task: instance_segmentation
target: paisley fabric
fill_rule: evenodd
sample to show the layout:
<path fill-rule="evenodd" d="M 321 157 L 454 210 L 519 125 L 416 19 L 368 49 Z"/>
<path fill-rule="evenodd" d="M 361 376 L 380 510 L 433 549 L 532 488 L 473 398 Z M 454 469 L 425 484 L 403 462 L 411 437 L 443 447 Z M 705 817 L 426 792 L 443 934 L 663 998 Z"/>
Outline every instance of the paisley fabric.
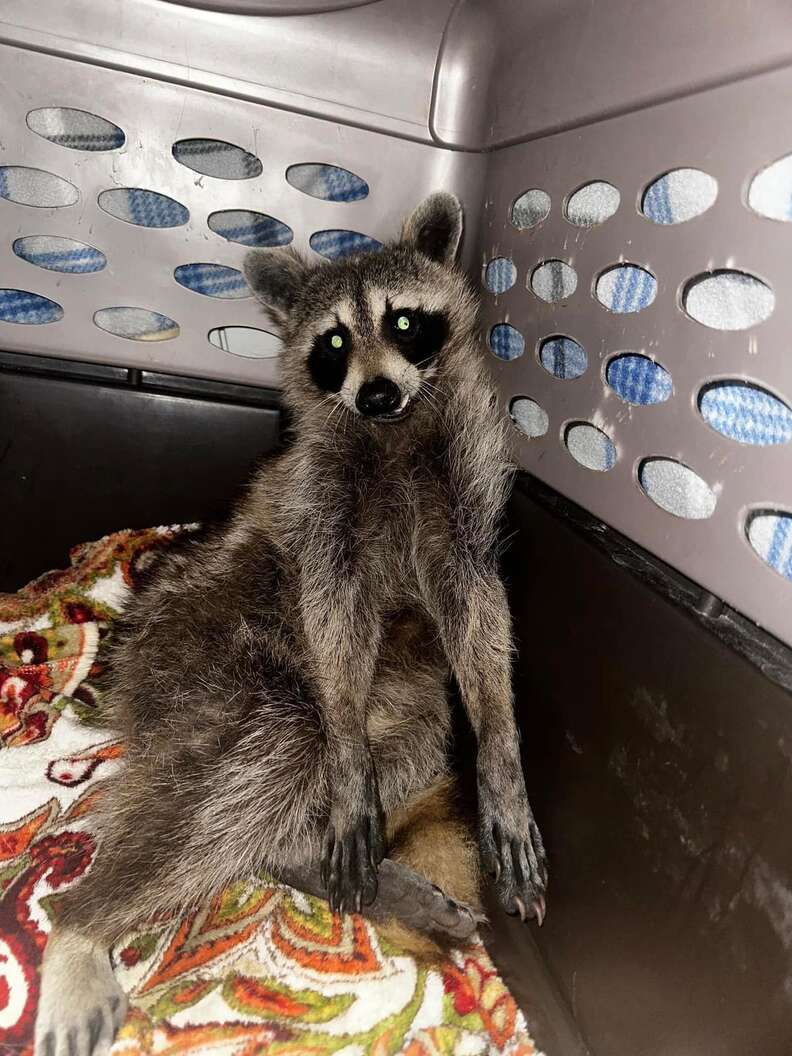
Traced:
<path fill-rule="evenodd" d="M 484 1053 L 532 1056 L 536 1052 L 522 1015 L 479 942 L 432 966 L 419 965 L 358 915 L 332 915 L 325 903 L 260 876 L 244 878 L 198 912 L 182 919 L 144 921 L 113 950 L 114 967 L 131 1000 L 128 1015 L 114 1046 L 114 1054 L 209 1054 L 243 1056 L 266 1053 L 300 1056 L 311 1054 L 443 1056 Z M 73 550 L 71 569 L 45 575 L 15 595 L 0 595 L 0 1054 L 30 1053 L 38 989 L 38 972 L 58 895 L 88 870 L 96 848 L 91 819 L 105 779 L 123 764 L 123 743 L 102 725 L 101 698 L 94 682 L 101 671 L 102 641 L 147 567 L 185 528 L 121 532 Z"/>

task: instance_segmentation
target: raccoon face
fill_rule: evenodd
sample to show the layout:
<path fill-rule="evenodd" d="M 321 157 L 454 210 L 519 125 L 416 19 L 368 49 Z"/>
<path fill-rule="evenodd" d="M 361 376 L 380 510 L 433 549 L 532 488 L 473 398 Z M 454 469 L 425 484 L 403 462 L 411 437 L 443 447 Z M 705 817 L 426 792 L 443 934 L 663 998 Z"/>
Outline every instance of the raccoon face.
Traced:
<path fill-rule="evenodd" d="M 377 252 L 311 266 L 291 249 L 257 250 L 249 254 L 245 263 L 246 278 L 284 339 L 282 370 L 285 398 L 298 412 L 338 403 L 353 414 L 378 424 L 403 421 L 417 406 L 436 407 L 439 389 L 436 379 L 451 346 L 468 337 L 475 324 L 475 302 L 462 275 L 453 265 L 462 232 L 461 206 L 454 196 L 440 192 L 425 200 L 405 222 L 401 239 Z"/>
<path fill-rule="evenodd" d="M 436 368 L 436 360 L 448 335 L 449 324 L 446 312 L 426 310 L 418 297 L 365 283 L 357 300 L 345 298 L 335 303 L 325 319 L 316 320 L 322 330 L 313 337 L 306 363 L 307 371 L 317 390 L 325 394 L 336 394 L 348 409 L 362 416 L 386 422 L 398 421 L 409 413 L 423 386 L 431 384 Z"/>

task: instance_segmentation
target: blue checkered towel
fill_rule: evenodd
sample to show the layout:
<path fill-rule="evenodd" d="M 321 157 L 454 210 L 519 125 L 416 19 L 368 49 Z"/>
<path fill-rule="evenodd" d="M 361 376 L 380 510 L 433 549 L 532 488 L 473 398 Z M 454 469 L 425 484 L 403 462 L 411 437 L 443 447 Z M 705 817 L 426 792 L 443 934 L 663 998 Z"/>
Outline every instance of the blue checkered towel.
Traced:
<path fill-rule="evenodd" d="M 263 170 L 262 163 L 256 156 L 233 144 L 217 140 L 196 138 L 179 141 L 172 146 L 173 157 L 180 163 L 200 174 L 222 179 L 247 179 L 259 176 Z"/>
<path fill-rule="evenodd" d="M 646 308 L 654 301 L 657 289 L 657 282 L 653 275 L 642 267 L 627 262 L 612 267 L 601 274 L 596 283 L 596 295 L 601 304 L 611 311 L 622 314 L 636 312 Z"/>
<path fill-rule="evenodd" d="M 710 209 L 717 197 L 717 181 L 708 174 L 700 170 L 689 168 L 682 168 L 667 173 L 650 184 L 644 193 L 642 204 L 642 211 L 647 218 L 658 224 L 669 225 L 690 220 Z"/>
<path fill-rule="evenodd" d="M 543 221 L 549 215 L 551 207 L 551 198 L 545 191 L 535 188 L 526 191 L 517 198 L 512 206 L 511 221 L 516 228 L 524 230 L 534 226 Z"/>
<path fill-rule="evenodd" d="M 335 229 L 315 232 L 310 237 L 309 244 L 316 252 L 330 259 L 337 259 L 359 253 L 376 251 L 381 249 L 382 244 L 374 238 L 352 231 Z"/>
<path fill-rule="evenodd" d="M 237 299 L 251 296 L 251 292 L 242 273 L 234 268 L 212 263 L 190 263 L 176 267 L 174 277 L 179 284 L 197 293 L 211 297 L 227 299 Z"/>
<path fill-rule="evenodd" d="M 662 367 L 647 356 L 631 353 L 626 353 L 611 359 L 606 369 L 606 380 L 613 390 L 626 402 L 637 405 L 650 405 L 663 402 L 671 396 L 673 388 L 670 374 Z"/>
<path fill-rule="evenodd" d="M 73 204 L 79 200 L 79 190 L 64 178 L 42 170 L 21 166 L 0 166 L 0 197 L 20 204 L 43 208 L 65 207 Z"/>
<path fill-rule="evenodd" d="M 755 552 L 772 568 L 789 580 L 792 580 L 792 514 L 777 511 L 759 512 L 750 519 L 748 526 L 748 539 Z"/>
<path fill-rule="evenodd" d="M 14 240 L 13 250 L 16 255 L 28 262 L 44 269 L 69 273 L 89 273 L 102 270 L 107 262 L 105 255 L 99 250 L 72 239 L 56 236 L 26 236 Z"/>
<path fill-rule="evenodd" d="M 488 290 L 496 294 L 505 292 L 515 285 L 517 274 L 516 267 L 511 259 L 504 257 L 497 257 L 490 261 L 486 266 L 484 278 L 485 285 Z"/>
<path fill-rule="evenodd" d="M 369 192 L 368 184 L 362 178 L 343 168 L 327 164 L 305 163 L 290 166 L 286 173 L 287 183 L 306 194 L 319 199 L 336 202 L 353 202 L 366 198 Z"/>
<path fill-rule="evenodd" d="M 189 212 L 187 208 L 173 199 L 161 193 L 139 188 L 124 188 L 102 191 L 98 198 L 98 205 L 107 213 L 123 221 L 148 228 L 169 228 L 183 225 L 189 220 Z"/>
<path fill-rule="evenodd" d="M 273 247 L 287 245 L 293 240 L 293 231 L 288 225 L 266 214 L 245 210 L 227 210 L 211 213 L 207 222 L 210 229 L 227 240 L 247 246 L 260 247 Z"/>
<path fill-rule="evenodd" d="M 564 336 L 553 336 L 542 341 L 539 354 L 541 363 L 545 369 L 559 379 L 566 380 L 574 379 L 581 376 L 587 370 L 587 355 L 584 348 L 577 342 L 571 338 Z"/>
<path fill-rule="evenodd" d="M 31 292 L 15 289 L 0 289 L 0 321 L 21 324 L 44 324 L 59 321 L 64 314 L 62 307 L 55 302 L 45 297 Z"/>
<path fill-rule="evenodd" d="M 572 423 L 567 429 L 565 436 L 565 443 L 572 457 L 580 464 L 588 469 L 603 472 L 611 470 L 617 461 L 616 449 L 612 440 L 602 431 L 590 423 L 584 422 Z"/>
<path fill-rule="evenodd" d="M 151 341 L 169 340 L 178 336 L 180 329 L 176 322 L 163 314 L 144 308 L 125 306 L 103 308 L 94 314 L 94 323 L 101 329 L 116 336 L 132 340 Z"/>
<path fill-rule="evenodd" d="M 792 411 L 780 399 L 750 383 L 740 381 L 724 382 L 716 383 L 706 388 L 699 401 L 700 411 L 705 421 L 721 434 L 745 444 L 770 445 L 788 442 L 792 436 Z"/>
<path fill-rule="evenodd" d="M 503 360 L 510 361 L 523 355 L 525 347 L 525 342 L 521 333 L 508 323 L 499 323 L 492 327 L 489 334 L 489 346 L 494 355 Z"/>
<path fill-rule="evenodd" d="M 88 151 L 106 151 L 120 148 L 125 143 L 125 135 L 121 128 L 101 117 L 81 110 L 63 107 L 34 109 L 27 114 L 27 125 L 32 131 L 53 143 L 73 149 Z"/>
<path fill-rule="evenodd" d="M 554 303 L 571 297 L 577 286 L 577 274 L 571 266 L 560 260 L 549 260 L 538 265 L 531 274 L 531 288 L 535 295 L 546 302 Z"/>

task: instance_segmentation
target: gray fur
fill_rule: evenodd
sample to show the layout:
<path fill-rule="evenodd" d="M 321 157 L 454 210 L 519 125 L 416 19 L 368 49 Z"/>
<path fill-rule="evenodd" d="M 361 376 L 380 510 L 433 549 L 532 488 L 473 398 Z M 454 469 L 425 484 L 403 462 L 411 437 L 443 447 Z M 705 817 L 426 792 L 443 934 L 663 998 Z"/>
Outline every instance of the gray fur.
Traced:
<path fill-rule="evenodd" d="M 294 441 L 260 469 L 226 526 L 166 553 L 118 626 L 112 653 L 111 720 L 128 741 L 125 766 L 103 798 L 100 847 L 92 870 L 62 900 L 60 924 L 108 945 L 147 914 L 187 911 L 238 877 L 264 869 L 312 869 L 320 856 L 332 904 L 352 910 L 375 898 L 377 865 L 385 852 L 384 819 L 447 774 L 448 676 L 454 673 L 478 741 L 479 845 L 504 907 L 521 913 L 544 894 L 546 875 L 542 846 L 525 794 L 510 684 L 512 640 L 508 607 L 497 564 L 497 530 L 512 479 L 503 422 L 482 361 L 475 295 L 452 260 L 462 231 L 459 202 L 444 194 L 423 203 L 405 223 L 403 240 L 373 254 L 311 266 L 289 250 L 256 251 L 247 258 L 246 274 L 282 335 L 283 399 L 294 415 Z M 448 326 L 444 343 L 432 363 L 410 364 L 383 334 L 384 304 L 441 313 Z M 342 318 L 354 344 L 341 391 L 320 391 L 305 366 L 316 335 Z M 404 393 L 410 413 L 397 423 L 368 419 L 355 412 L 355 389 L 374 375 L 391 377 Z"/>

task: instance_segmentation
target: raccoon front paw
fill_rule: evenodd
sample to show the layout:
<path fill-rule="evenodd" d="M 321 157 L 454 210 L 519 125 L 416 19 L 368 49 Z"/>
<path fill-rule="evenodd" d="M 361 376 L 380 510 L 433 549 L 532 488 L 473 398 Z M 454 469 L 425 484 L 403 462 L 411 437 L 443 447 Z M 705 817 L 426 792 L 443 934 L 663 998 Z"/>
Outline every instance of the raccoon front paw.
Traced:
<path fill-rule="evenodd" d="M 363 906 L 371 904 L 377 896 L 377 869 L 384 857 L 385 849 L 383 823 L 380 811 L 375 808 L 362 813 L 350 824 L 345 825 L 331 819 L 324 837 L 321 865 L 321 879 L 327 891 L 328 901 L 333 912 L 360 912 Z"/>
<path fill-rule="evenodd" d="M 520 916 L 523 922 L 533 917 L 541 927 L 547 910 L 545 898 L 548 880 L 547 860 L 539 830 L 528 809 L 528 818 L 521 824 L 508 824 L 505 819 L 482 818 L 480 825 L 480 848 L 484 866 L 491 875 L 498 900 L 508 914 Z"/>

